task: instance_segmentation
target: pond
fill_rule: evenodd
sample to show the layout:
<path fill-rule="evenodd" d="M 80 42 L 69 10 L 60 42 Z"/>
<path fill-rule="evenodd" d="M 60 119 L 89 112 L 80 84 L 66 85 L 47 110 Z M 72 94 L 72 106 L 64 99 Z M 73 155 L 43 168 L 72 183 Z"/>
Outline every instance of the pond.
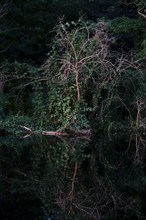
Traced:
<path fill-rule="evenodd" d="M 0 139 L 0 189 L 1 193 L 0 198 L 0 212 L 1 220 L 17 219 L 26 220 L 24 219 L 59 220 L 67 219 L 71 220 L 92 219 L 143 219 L 144 216 L 145 202 L 144 194 L 146 194 L 145 188 L 146 180 L 146 176 L 144 172 L 144 166 L 133 163 L 133 156 L 130 151 L 126 148 L 126 144 L 123 140 L 115 141 L 107 140 L 103 138 L 94 136 L 91 140 L 86 140 L 73 137 L 68 138 L 52 137 L 41 137 L 15 138 L 10 136 Z"/>
<path fill-rule="evenodd" d="M 13 0 L 8 4 L 1 0 L 5 14 L 1 15 L 0 36 L 1 43 L 0 48 L 1 71 L 0 80 L 0 220 L 7 220 L 87 220 L 116 220 L 131 219 L 144 220 L 146 215 L 146 175 L 145 170 L 146 166 L 145 115 L 146 108 L 145 101 L 145 67 L 140 68 L 137 55 L 144 49 L 142 45 L 145 39 L 144 22 L 138 18 L 137 8 L 136 4 L 128 4 L 129 1 L 105 0 L 77 0 L 73 1 L 61 0 Z M 55 32 L 53 30 L 61 17 L 64 17 L 64 21 L 60 26 L 60 37 L 54 39 Z M 59 133 L 62 129 L 68 132 L 66 136 L 61 134 L 57 136 L 42 136 L 54 131 Z M 86 19 L 95 22 L 88 27 L 89 21 L 79 23 L 78 18 L 85 15 Z M 88 138 L 80 135 L 91 128 L 93 137 Z M 20 127 L 28 131 L 25 136 L 21 136 Z M 109 31 L 105 21 L 108 21 Z"/>

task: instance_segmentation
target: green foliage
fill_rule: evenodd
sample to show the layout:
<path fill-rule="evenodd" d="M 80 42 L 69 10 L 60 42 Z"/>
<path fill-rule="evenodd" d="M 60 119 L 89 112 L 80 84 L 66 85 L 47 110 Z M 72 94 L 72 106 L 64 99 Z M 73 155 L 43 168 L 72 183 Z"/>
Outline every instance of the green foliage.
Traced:
<path fill-rule="evenodd" d="M 110 21 L 110 30 L 114 33 L 129 32 L 136 32 L 139 28 L 141 24 L 138 23 L 142 20 L 140 19 L 131 19 L 127 17 L 118 17 L 120 18 L 116 18 Z"/>
<path fill-rule="evenodd" d="M 88 104 L 85 99 L 86 88 L 94 73 L 96 71 L 100 68 L 100 61 L 102 54 L 99 57 L 98 54 L 102 48 L 104 39 L 106 37 L 106 33 L 104 37 L 104 30 L 106 29 L 106 25 L 103 23 L 94 24 L 86 23 L 81 19 L 78 23 L 72 22 L 73 28 L 70 32 L 70 24 L 66 24 L 60 23 L 57 28 L 57 32 L 54 45 L 47 61 L 44 67 L 44 70 L 48 80 L 50 88 L 48 88 L 48 97 L 54 100 L 51 100 L 50 109 L 53 114 L 53 117 L 59 114 L 62 118 L 58 119 L 58 121 L 62 120 L 66 123 L 72 121 L 78 124 L 78 120 L 82 121 L 82 125 L 84 123 L 83 120 L 87 121 L 86 116 L 87 112 L 91 110 Z M 87 126 L 88 122 L 83 125 L 83 126 Z M 50 85 L 51 80 L 54 84 Z M 94 36 L 90 38 L 90 34 Z M 97 29 L 99 32 L 96 33 Z M 105 51 L 105 56 L 107 55 Z M 100 72 L 99 75 L 100 78 Z"/>
<path fill-rule="evenodd" d="M 5 117 L 7 116 L 3 117 L 0 117 L 0 131 L 6 131 L 4 132 L 8 133 L 18 136 L 22 135 L 22 132 L 20 128 L 20 125 L 24 125 L 27 124 L 29 126 L 33 126 L 33 124 L 32 119 L 27 116 L 23 115 L 15 114 L 17 115 L 12 115 Z"/>
<path fill-rule="evenodd" d="M 134 42 L 134 48 L 133 48 L 141 58 L 145 58 L 146 51 L 145 38 L 146 40 L 145 31 L 146 19 L 145 19 L 141 17 L 136 18 L 138 19 L 133 19 L 126 17 L 118 17 L 120 18 L 116 18 L 111 21 L 110 22 L 110 28 L 109 30 L 113 33 L 117 34 L 119 38 L 121 35 L 121 40 L 124 32 L 127 39 L 128 41 L 128 39 Z"/>

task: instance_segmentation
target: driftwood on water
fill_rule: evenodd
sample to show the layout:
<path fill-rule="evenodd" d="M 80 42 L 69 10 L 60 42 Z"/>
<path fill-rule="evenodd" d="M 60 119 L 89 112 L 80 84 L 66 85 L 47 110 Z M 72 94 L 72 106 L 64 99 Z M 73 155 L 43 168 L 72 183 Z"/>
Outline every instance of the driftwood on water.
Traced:
<path fill-rule="evenodd" d="M 24 132 L 24 136 L 23 137 L 25 138 L 30 136 L 30 135 L 38 133 L 39 134 L 49 136 L 74 136 L 79 137 L 85 139 L 89 139 L 91 135 L 91 129 L 74 130 L 72 129 L 62 129 L 54 131 L 49 131 L 45 130 L 45 131 L 36 132 L 32 131 L 33 130 L 25 126 L 20 125 L 22 126 L 19 127 L 23 128 Z"/>

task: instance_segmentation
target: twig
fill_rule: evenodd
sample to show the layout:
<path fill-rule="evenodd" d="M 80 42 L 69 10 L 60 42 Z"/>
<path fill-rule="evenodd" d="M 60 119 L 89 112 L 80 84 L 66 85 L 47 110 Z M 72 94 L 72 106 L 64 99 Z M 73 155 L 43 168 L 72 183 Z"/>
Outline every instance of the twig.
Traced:
<path fill-rule="evenodd" d="M 77 173 L 78 165 L 77 161 L 75 164 L 73 177 L 72 180 L 71 186 L 71 190 L 69 194 L 69 196 L 71 203 L 72 204 L 74 193 L 75 189 L 74 191 L 75 187 L 75 181 Z"/>
<path fill-rule="evenodd" d="M 31 133 L 33 131 L 31 129 L 25 126 L 20 125 L 20 127 L 25 129 L 27 131 Z"/>
<path fill-rule="evenodd" d="M 138 11 L 138 14 L 145 18 L 146 20 L 146 14 L 144 14 L 144 10 L 146 9 L 144 6 L 142 9 L 141 7 Z"/>

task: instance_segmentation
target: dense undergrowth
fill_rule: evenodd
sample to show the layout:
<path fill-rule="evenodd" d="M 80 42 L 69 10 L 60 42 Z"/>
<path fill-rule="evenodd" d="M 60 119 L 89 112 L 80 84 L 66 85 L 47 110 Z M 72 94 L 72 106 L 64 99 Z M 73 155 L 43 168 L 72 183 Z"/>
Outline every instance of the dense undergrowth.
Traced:
<path fill-rule="evenodd" d="M 75 129 L 95 127 L 106 134 L 112 135 L 112 133 L 125 128 L 130 133 L 138 129 L 144 133 L 145 116 L 144 118 L 145 106 L 145 72 L 143 67 L 144 63 L 136 54 L 136 48 L 127 41 L 116 44 L 115 30 L 119 33 L 120 27 L 113 20 L 112 24 L 101 19 L 96 23 L 85 21 L 81 18 L 78 22 L 64 23 L 61 20 L 55 30 L 56 34 L 52 48 L 48 54 L 48 60 L 40 67 L 35 67 L 29 64 L 15 62 L 11 63 L 5 62 L 1 64 L 1 131 L 14 133 L 19 131 L 19 125 L 34 126 L 38 129 L 53 127 L 57 129 L 69 126 Z M 123 25 L 123 18 L 120 22 L 122 29 Z"/>

